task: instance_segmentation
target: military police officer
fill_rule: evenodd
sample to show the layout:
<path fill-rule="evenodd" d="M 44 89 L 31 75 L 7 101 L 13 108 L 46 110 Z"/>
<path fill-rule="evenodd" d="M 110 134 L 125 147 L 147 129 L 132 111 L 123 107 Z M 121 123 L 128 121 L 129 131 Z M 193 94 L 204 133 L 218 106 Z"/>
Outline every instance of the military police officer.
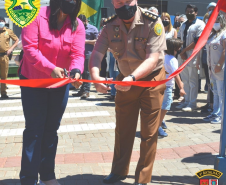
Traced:
<path fill-rule="evenodd" d="M 99 76 L 99 70 L 102 59 L 109 47 L 117 59 L 120 73 L 116 80 L 121 81 L 157 81 L 165 79 L 165 71 L 163 66 L 164 60 L 164 51 L 166 47 L 164 28 L 160 19 L 154 14 L 144 10 L 137 6 L 137 0 L 112 0 L 115 10 L 117 15 L 108 18 L 107 23 L 98 39 L 90 59 L 90 72 L 93 80 L 98 80 L 102 81 L 106 79 Z M 135 174 L 135 184 L 145 185 L 151 181 L 152 170 L 156 152 L 160 112 L 165 88 L 165 84 L 154 87 L 148 87 L 126 86 L 116 85 L 117 92 L 115 101 L 116 107 L 116 118 L 115 141 L 114 157 L 113 161 L 111 174 L 104 179 L 103 183 L 113 183 L 126 178 L 129 170 L 129 166 L 136 130 L 139 112 L 141 119 L 141 134 L 140 157 Z M 102 93 L 106 93 L 110 88 L 103 84 L 95 84 L 96 90 Z"/>
<path fill-rule="evenodd" d="M 1 79 L 4 80 L 6 79 L 8 75 L 9 61 L 9 56 L 17 45 L 19 41 L 18 37 L 13 33 L 13 31 L 5 27 L 5 21 L 4 17 L 0 17 L 0 67 Z M 1 98 L 4 99 L 8 98 L 6 90 L 6 84 L 1 83 Z M 9 45 L 10 37 L 15 43 L 10 47 Z"/>

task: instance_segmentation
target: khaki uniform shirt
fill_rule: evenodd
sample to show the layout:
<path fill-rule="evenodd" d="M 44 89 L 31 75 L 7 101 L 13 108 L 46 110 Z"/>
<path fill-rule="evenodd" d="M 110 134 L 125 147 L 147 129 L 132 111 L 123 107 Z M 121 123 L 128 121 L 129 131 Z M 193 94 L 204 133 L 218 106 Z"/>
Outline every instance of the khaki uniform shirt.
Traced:
<path fill-rule="evenodd" d="M 107 25 L 103 29 L 99 37 L 95 46 L 94 50 L 99 52 L 105 54 L 108 48 L 112 49 L 114 56 L 118 56 L 115 58 L 117 59 L 120 71 L 124 76 L 130 75 L 146 58 L 146 54 L 156 53 L 160 54 L 158 62 L 156 68 L 152 71 L 155 71 L 163 67 L 164 59 L 164 50 L 166 50 L 166 44 L 164 28 L 161 19 L 147 11 L 145 15 L 144 10 L 139 7 L 138 8 L 133 22 L 128 32 L 122 20 L 117 17 L 112 18 L 113 20 L 108 21 Z M 149 18 L 153 16 L 155 18 Z M 152 72 L 150 70 L 150 75 Z"/>
<path fill-rule="evenodd" d="M 3 30 L 0 31 L 0 53 L 3 53 L 9 50 L 10 48 L 9 44 L 10 38 L 15 41 L 19 38 L 14 34 L 14 32 L 13 31 L 5 27 L 4 26 Z"/>

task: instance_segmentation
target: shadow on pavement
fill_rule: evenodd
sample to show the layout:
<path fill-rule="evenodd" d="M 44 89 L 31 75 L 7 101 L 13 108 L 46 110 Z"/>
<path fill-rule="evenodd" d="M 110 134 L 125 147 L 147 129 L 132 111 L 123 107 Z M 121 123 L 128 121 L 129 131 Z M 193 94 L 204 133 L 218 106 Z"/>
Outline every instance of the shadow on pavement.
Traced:
<path fill-rule="evenodd" d="M 212 131 L 214 133 L 219 133 L 220 135 L 221 129 L 218 130 Z"/>
<path fill-rule="evenodd" d="M 192 156 L 193 157 L 189 157 L 182 159 L 182 161 L 180 162 L 187 163 L 195 163 L 203 165 L 213 165 L 214 163 L 214 162 L 216 155 L 214 155 L 211 153 L 199 153 Z"/>
<path fill-rule="evenodd" d="M 73 175 L 61 174 L 62 177 L 62 175 L 65 176 L 63 175 L 67 176 L 59 179 L 58 178 L 58 182 L 62 185 L 104 185 L 104 183 L 102 183 L 103 179 L 107 176 L 91 174 L 76 175 Z M 20 180 L 18 179 L 5 179 L 0 181 L 0 185 L 20 185 Z M 114 185 L 130 185 L 134 183 L 121 182 L 123 181 L 112 184 Z M 128 176 L 127 179 L 134 179 L 134 176 Z"/>
<path fill-rule="evenodd" d="M 168 185 L 166 184 L 173 185 L 183 185 L 187 184 L 198 185 L 199 183 L 199 179 L 195 176 L 183 176 L 183 174 L 180 175 L 182 176 L 175 176 L 177 175 L 171 176 L 152 176 L 152 180 L 151 183 L 156 184 L 161 184 Z"/>

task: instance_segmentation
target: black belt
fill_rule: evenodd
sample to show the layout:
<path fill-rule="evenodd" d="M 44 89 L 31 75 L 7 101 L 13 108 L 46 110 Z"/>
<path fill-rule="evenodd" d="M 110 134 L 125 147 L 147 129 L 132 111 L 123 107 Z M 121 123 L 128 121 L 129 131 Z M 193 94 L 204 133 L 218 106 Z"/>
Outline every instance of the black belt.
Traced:
<path fill-rule="evenodd" d="M 0 56 L 4 56 L 7 55 L 7 52 L 3 52 L 5 53 L 0 53 Z"/>

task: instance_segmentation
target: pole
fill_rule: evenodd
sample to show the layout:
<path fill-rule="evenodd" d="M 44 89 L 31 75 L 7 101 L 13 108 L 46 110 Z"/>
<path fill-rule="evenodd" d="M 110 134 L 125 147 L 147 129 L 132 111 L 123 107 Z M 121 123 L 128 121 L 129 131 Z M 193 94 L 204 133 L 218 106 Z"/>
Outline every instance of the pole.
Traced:
<path fill-rule="evenodd" d="M 222 119 L 221 128 L 220 143 L 219 156 L 216 157 L 214 164 L 214 169 L 215 169 L 223 173 L 223 174 L 219 180 L 219 184 L 226 185 L 226 160 L 225 156 L 226 146 L 226 112 L 226 84 L 225 86 L 226 78 L 226 70 L 224 70 L 224 94 L 223 103 L 224 101 L 222 112 L 223 110 Z M 226 63 L 226 58 L 225 60 L 225 65 Z"/>

